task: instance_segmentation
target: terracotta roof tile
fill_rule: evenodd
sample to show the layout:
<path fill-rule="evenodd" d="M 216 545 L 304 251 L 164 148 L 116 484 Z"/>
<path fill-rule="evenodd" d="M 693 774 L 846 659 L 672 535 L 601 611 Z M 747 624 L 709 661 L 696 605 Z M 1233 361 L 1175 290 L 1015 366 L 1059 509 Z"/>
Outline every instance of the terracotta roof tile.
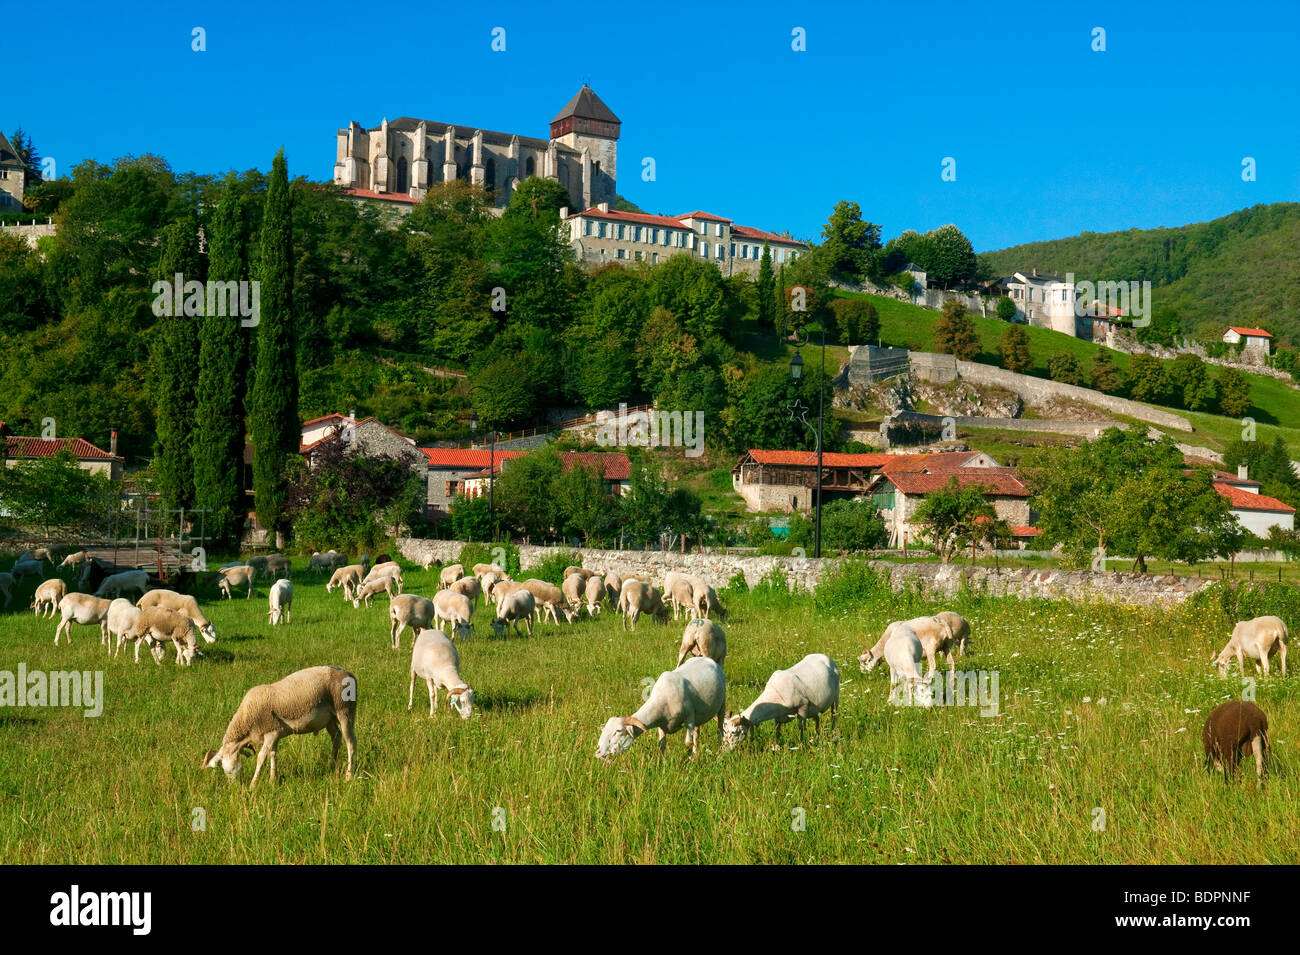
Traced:
<path fill-rule="evenodd" d="M 1273 337 L 1270 332 L 1257 328 L 1230 326 L 1229 330 L 1237 332 L 1242 335 L 1271 338 Z"/>
<path fill-rule="evenodd" d="M 1216 482 L 1213 486 L 1218 493 L 1228 499 L 1232 508 L 1238 510 L 1247 510 L 1289 513 L 1294 513 L 1294 508 L 1277 499 L 1221 483 Z"/>
<path fill-rule="evenodd" d="M 43 458 L 52 457 L 61 451 L 68 451 L 79 460 L 101 460 L 105 461 L 122 460 L 121 456 L 114 456 L 81 438 L 46 438 L 23 436 L 6 436 L 6 453 L 9 458 Z"/>

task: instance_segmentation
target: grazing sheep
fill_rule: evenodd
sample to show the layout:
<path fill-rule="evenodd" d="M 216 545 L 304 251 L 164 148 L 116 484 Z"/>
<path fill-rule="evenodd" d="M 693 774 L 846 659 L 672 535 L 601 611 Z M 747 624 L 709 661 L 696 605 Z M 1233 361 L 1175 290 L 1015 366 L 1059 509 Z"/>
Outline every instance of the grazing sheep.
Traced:
<path fill-rule="evenodd" d="M 260 555 L 249 558 L 245 563 L 246 566 L 252 567 L 258 576 L 271 576 L 268 572 L 268 563 L 269 559 L 267 556 Z"/>
<path fill-rule="evenodd" d="M 66 582 L 58 578 L 52 578 L 41 583 L 36 589 L 31 607 L 37 616 L 46 616 L 53 617 L 59 603 L 67 592 Z M 44 612 L 48 610 L 48 615 Z"/>
<path fill-rule="evenodd" d="M 1239 622 L 1235 625 L 1229 642 L 1220 653 L 1211 658 L 1211 665 L 1217 665 L 1220 677 L 1226 677 L 1229 669 L 1232 656 L 1236 656 L 1242 675 L 1245 675 L 1244 662 L 1246 657 L 1257 661 L 1257 672 L 1261 671 L 1265 677 L 1269 675 L 1269 656 L 1276 652 L 1280 660 L 1282 675 L 1286 677 L 1286 659 L 1288 632 L 1285 622 L 1275 616 L 1261 616 L 1248 621 Z"/>
<path fill-rule="evenodd" d="M 240 774 L 240 755 L 246 748 L 257 751 L 257 762 L 250 788 L 254 788 L 264 761 L 270 757 L 270 779 L 274 782 L 276 771 L 276 750 L 280 739 L 288 735 L 316 733 L 324 729 L 331 735 L 333 745 L 331 764 L 336 766 L 340 740 L 347 741 L 346 779 L 351 779 L 356 746 L 355 725 L 357 681 L 350 672 L 334 666 L 317 666 L 297 671 L 274 683 L 255 686 L 245 694 L 225 733 L 220 750 L 207 752 L 202 761 L 203 768 L 221 766 L 229 779 L 236 780 Z"/>
<path fill-rule="evenodd" d="M 60 633 L 65 632 L 71 644 L 70 626 L 73 621 L 81 625 L 100 624 L 101 642 L 107 642 L 107 614 L 112 601 L 87 594 L 69 593 L 60 600 L 58 608 L 62 618 L 56 628 L 54 643 L 58 645 Z"/>
<path fill-rule="evenodd" d="M 969 646 L 971 628 L 969 622 L 959 614 L 949 611 L 943 611 L 934 616 L 946 623 L 951 631 L 958 650 L 958 655 L 963 657 Z"/>
<path fill-rule="evenodd" d="M 439 591 L 433 600 L 435 610 L 434 619 L 435 625 L 445 621 L 452 626 L 455 634 L 467 640 L 472 634 L 472 624 L 473 604 L 469 597 L 462 593 L 449 589 Z"/>
<path fill-rule="evenodd" d="M 111 595 L 115 597 L 121 596 L 124 591 L 137 591 L 141 596 L 148 590 L 148 572 L 142 569 L 113 574 L 105 578 L 95 592 L 94 596 L 105 597 Z"/>
<path fill-rule="evenodd" d="M 440 572 L 439 583 L 439 589 L 448 587 L 453 583 L 465 576 L 463 565 L 458 563 L 443 567 Z"/>
<path fill-rule="evenodd" d="M 430 555 L 424 555 L 418 562 L 422 570 L 427 571 L 433 567 L 441 567 L 442 561 Z"/>
<path fill-rule="evenodd" d="M 1226 782 L 1229 775 L 1235 773 L 1245 745 L 1249 743 L 1255 757 L 1258 783 L 1265 776 L 1269 747 L 1267 718 L 1261 709 L 1253 702 L 1231 701 L 1219 705 L 1209 714 L 1204 725 L 1202 736 L 1205 752 L 1205 767 L 1207 771 L 1222 770 Z"/>
<path fill-rule="evenodd" d="M 397 593 L 401 593 L 403 586 L 403 578 L 400 566 L 393 562 L 376 563 L 367 573 L 362 582 L 364 584 L 387 578 L 393 579 Z"/>
<path fill-rule="evenodd" d="M 587 577 L 575 574 L 564 577 L 561 588 L 566 604 L 573 606 L 581 606 L 585 594 Z"/>
<path fill-rule="evenodd" d="M 485 575 L 493 572 L 503 579 L 507 576 L 506 571 L 498 565 L 494 563 L 490 564 L 482 563 L 478 563 L 472 566 L 472 575 L 482 580 Z"/>
<path fill-rule="evenodd" d="M 955 672 L 955 662 L 952 651 L 959 645 L 954 632 L 946 620 L 934 615 L 934 617 L 919 617 L 904 621 L 897 621 L 889 624 L 876 644 L 865 654 L 859 657 L 860 664 L 869 656 L 877 660 L 883 656 L 884 649 L 896 628 L 903 627 L 911 629 L 920 642 L 929 667 L 926 678 L 932 677 L 936 668 L 936 654 L 944 651 L 951 672 Z M 862 672 L 866 672 L 871 668 L 864 666 Z"/>
<path fill-rule="evenodd" d="M 686 612 L 688 619 L 696 607 L 694 596 L 694 590 L 690 581 L 680 574 L 670 574 L 669 579 L 665 581 L 665 593 L 672 608 L 674 621 L 678 619 L 679 612 Z"/>
<path fill-rule="evenodd" d="M 28 577 L 33 577 L 39 580 L 44 580 L 44 566 L 42 562 L 32 559 L 19 559 L 11 568 L 10 573 L 15 581 Z"/>
<path fill-rule="evenodd" d="M 425 630 L 416 639 L 413 647 L 408 698 L 408 710 L 412 709 L 414 687 L 417 677 L 425 679 L 428 688 L 430 703 L 430 717 L 434 716 L 439 686 L 447 689 L 449 694 L 449 705 L 463 719 L 469 719 L 472 713 L 474 690 L 460 678 L 458 652 L 450 639 L 441 630 Z"/>
<path fill-rule="evenodd" d="M 891 699 L 896 685 L 906 684 L 901 692 L 905 692 L 908 705 L 914 702 L 916 690 L 926 682 L 919 673 L 919 665 L 923 655 L 922 643 L 916 633 L 906 623 L 894 623 L 887 630 L 889 635 L 881 653 L 877 655 L 875 647 L 859 656 L 860 668 L 863 672 L 869 672 L 883 657 L 890 667 Z"/>
<path fill-rule="evenodd" d="M 553 621 L 558 625 L 557 610 L 565 606 L 567 602 L 563 591 L 554 585 L 538 579 L 531 578 L 522 582 L 522 588 L 532 593 L 534 597 L 540 622 L 546 614 L 550 615 Z"/>
<path fill-rule="evenodd" d="M 198 629 L 206 643 L 216 642 L 217 636 L 214 625 L 209 621 L 199 608 L 196 598 L 191 595 L 178 593 L 172 590 L 160 589 L 148 592 L 136 602 L 136 606 L 143 610 L 152 607 L 164 607 L 187 616 Z"/>
<path fill-rule="evenodd" d="M 768 680 L 762 693 L 751 705 L 739 714 L 733 715 L 729 712 L 724 723 L 724 744 L 727 749 L 733 749 L 755 725 L 770 720 L 774 721 L 777 742 L 779 743 L 781 726 L 792 719 L 797 720 L 802 743 L 806 740 L 805 730 L 806 720 L 812 718 L 820 738 L 820 715 L 829 710 L 831 714 L 831 732 L 835 729 L 839 697 L 839 674 L 835 663 L 825 654 L 813 652 L 788 669 L 775 671 Z"/>
<path fill-rule="evenodd" d="M 595 571 L 577 566 L 571 566 L 566 568 L 563 574 L 564 578 L 575 575 L 582 577 L 584 584 L 587 579 L 598 576 Z"/>
<path fill-rule="evenodd" d="M 617 606 L 621 593 L 623 581 L 620 575 L 616 573 L 610 573 L 605 576 L 604 581 L 606 596 L 606 601 L 613 606 Z"/>
<path fill-rule="evenodd" d="M 393 649 L 400 649 L 400 634 L 405 627 L 410 626 L 417 639 L 423 629 L 432 629 L 435 616 L 435 607 L 432 600 L 413 594 L 404 594 L 395 597 L 390 601 L 389 615 L 391 623 L 390 632 Z"/>
<path fill-rule="evenodd" d="M 696 754 L 699 728 L 713 718 L 719 720 L 719 739 L 721 743 L 721 715 L 725 705 L 726 681 L 722 669 L 714 660 L 707 658 L 692 658 L 674 670 L 661 673 L 643 706 L 630 717 L 612 717 L 602 729 L 596 753 L 597 757 L 607 761 L 628 749 L 637 737 L 650 729 L 658 729 L 661 758 L 665 751 L 667 735 L 685 728 L 685 742 L 688 753 L 692 756 Z"/>
<path fill-rule="evenodd" d="M 291 610 L 293 599 L 293 589 L 291 581 L 286 578 L 281 578 L 276 581 L 269 590 L 268 601 L 269 609 L 268 614 L 270 625 L 274 626 L 282 622 L 286 624 L 291 623 Z"/>
<path fill-rule="evenodd" d="M 391 601 L 395 595 L 396 583 L 394 578 L 387 576 L 383 576 L 362 584 L 354 593 L 352 600 L 354 607 L 360 607 L 362 603 L 368 608 L 372 597 L 380 593 L 386 592 Z"/>
<path fill-rule="evenodd" d="M 601 603 L 605 595 L 605 588 L 604 581 L 598 576 L 594 576 L 587 579 L 584 590 L 584 595 L 586 603 L 586 608 L 590 616 L 597 616 L 601 607 Z"/>
<path fill-rule="evenodd" d="M 164 644 L 170 641 L 176 650 L 176 664 L 192 665 L 195 656 L 199 654 L 193 625 L 190 619 L 183 614 L 161 606 L 156 606 L 140 610 L 135 622 L 127 633 L 125 638 L 137 640 L 136 655 L 137 663 L 140 642 Z M 156 661 L 160 663 L 160 657 L 155 655 Z"/>
<path fill-rule="evenodd" d="M 711 658 L 722 667 L 727 651 L 725 634 L 721 627 L 709 620 L 695 619 L 688 622 L 681 642 L 677 664 L 679 667 L 689 655 Z"/>
<path fill-rule="evenodd" d="M 318 552 L 314 552 L 309 559 L 308 566 L 308 570 L 319 572 L 327 570 L 331 570 L 336 566 L 335 559 L 342 556 L 332 549 L 324 553 Z"/>
<path fill-rule="evenodd" d="M 705 618 L 710 618 L 715 615 L 724 622 L 727 618 L 727 611 L 721 604 L 714 586 L 706 584 L 702 592 L 696 591 L 696 608 L 698 613 Z"/>
<path fill-rule="evenodd" d="M 332 593 L 334 589 L 342 587 L 344 599 L 349 600 L 353 599 L 354 593 L 361 585 L 364 574 L 360 564 L 345 566 L 334 571 L 326 588 L 328 593 Z"/>
<path fill-rule="evenodd" d="M 13 576 L 7 572 L 0 572 L 0 591 L 4 596 L 4 609 L 7 609 L 12 599 L 12 590 L 15 582 Z"/>
<path fill-rule="evenodd" d="M 89 555 L 86 550 L 82 549 L 69 554 L 63 558 L 57 569 L 61 571 L 65 568 L 75 570 L 88 560 Z"/>
<path fill-rule="evenodd" d="M 247 586 L 246 599 L 251 598 L 257 570 L 251 563 L 246 565 L 222 569 L 217 572 L 221 575 L 217 585 L 221 593 L 228 599 L 232 599 L 232 587 Z"/>
<path fill-rule="evenodd" d="M 107 628 L 111 637 L 116 636 L 115 646 L 110 640 L 110 650 L 116 658 L 127 640 L 132 638 L 142 610 L 127 599 L 118 597 L 112 601 L 107 616 Z M 160 643 L 153 643 L 150 647 L 151 653 L 156 663 L 160 664 L 165 651 Z M 142 636 L 136 639 L 135 662 L 139 662 L 140 643 L 146 642 Z"/>
<path fill-rule="evenodd" d="M 456 581 L 447 589 L 453 592 L 462 594 L 469 598 L 471 604 L 475 603 L 483 592 L 483 589 L 479 579 L 473 576 L 465 576 Z"/>
<path fill-rule="evenodd" d="M 528 636 L 533 636 L 533 618 L 536 608 L 535 598 L 531 592 L 524 588 L 517 591 L 502 595 L 496 606 L 496 618 L 492 621 L 491 626 L 497 639 L 503 637 L 506 624 L 510 624 L 513 632 L 517 633 L 519 621 L 524 621 Z"/>
<path fill-rule="evenodd" d="M 668 608 L 663 602 L 661 593 L 652 585 L 634 577 L 624 581 L 618 604 L 618 610 L 623 616 L 623 625 L 625 629 L 635 629 L 635 625 L 641 614 L 648 613 L 660 622 L 666 622 L 668 615 Z"/>
<path fill-rule="evenodd" d="M 291 566 L 290 560 L 282 554 L 275 554 L 267 556 L 265 568 L 267 577 L 273 579 L 286 578 L 290 576 Z"/>

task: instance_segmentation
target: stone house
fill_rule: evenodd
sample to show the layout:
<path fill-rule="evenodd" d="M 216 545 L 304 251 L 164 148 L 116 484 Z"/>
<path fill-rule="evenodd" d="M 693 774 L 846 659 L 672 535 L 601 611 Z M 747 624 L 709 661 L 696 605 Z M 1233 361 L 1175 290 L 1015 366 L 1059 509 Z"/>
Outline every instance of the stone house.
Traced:
<path fill-rule="evenodd" d="M 1038 530 L 1032 526 L 1029 507 L 1030 491 L 1020 482 L 1013 469 L 994 466 L 968 466 L 946 467 L 941 465 L 884 469 L 873 480 L 870 491 L 874 503 L 885 522 L 891 547 L 903 546 L 904 542 L 915 543 L 924 533 L 924 527 L 912 523 L 915 513 L 927 496 L 944 489 L 955 479 L 959 488 L 981 486 L 998 519 L 1008 523 L 1017 538 L 1028 538 L 1038 534 Z"/>
<path fill-rule="evenodd" d="M 602 202 L 571 215 L 567 208 L 561 210 L 561 220 L 567 226 L 569 239 L 579 261 L 593 268 L 613 262 L 660 262 L 675 254 L 692 254 L 717 265 L 723 275 L 742 274 L 757 278 L 764 247 L 770 248 L 774 268 L 791 261 L 806 248 L 805 244 L 791 238 L 751 227 L 736 225 L 732 220 L 699 210 L 675 217 L 612 210 L 609 202 Z"/>
<path fill-rule="evenodd" d="M 112 480 L 122 478 L 124 458 L 117 454 L 117 431 L 111 431 L 109 451 L 105 451 L 82 438 L 49 438 L 13 435 L 5 423 L 0 421 L 0 437 L 4 443 L 4 467 L 13 467 L 21 460 L 53 457 L 62 451 L 70 453 L 76 460 L 80 468 L 89 472 L 104 475 Z"/>
<path fill-rule="evenodd" d="M 520 182 L 533 175 L 559 182 L 569 193 L 573 206 L 585 208 L 599 202 L 615 201 L 617 186 L 617 146 L 622 123 L 588 85 L 584 85 L 550 122 L 549 138 L 540 138 L 403 116 L 367 129 L 355 121 L 337 131 L 334 182 L 356 198 L 382 200 L 405 209 L 424 198 L 429 188 L 437 183 L 464 180 L 487 189 L 497 210 L 504 209 Z"/>
<path fill-rule="evenodd" d="M 1269 332 L 1259 328 L 1241 327 L 1232 326 L 1227 329 L 1222 337 L 1222 341 L 1227 344 L 1236 345 L 1243 342 L 1241 356 L 1245 361 L 1252 362 L 1264 363 L 1269 356 L 1272 336 Z"/>
<path fill-rule="evenodd" d="M 23 200 L 25 192 L 26 166 L 19 157 L 14 147 L 3 133 L 0 133 L 0 211 L 20 211 L 24 209 Z"/>
<path fill-rule="evenodd" d="M 1232 514 L 1244 529 L 1262 538 L 1267 538 L 1271 528 L 1276 526 L 1286 530 L 1293 530 L 1296 509 L 1275 498 L 1260 493 L 1262 485 L 1258 482 L 1249 479 L 1247 465 L 1239 465 L 1236 475 L 1214 468 L 1213 486 L 1219 494 L 1228 500 Z"/>
<path fill-rule="evenodd" d="M 1047 328 L 1076 337 L 1081 334 L 1076 314 L 1076 297 L 1075 284 L 1062 277 L 1039 272 L 1035 267 L 1028 273 L 1018 272 L 1000 279 L 994 284 L 994 288 L 1005 293 L 1017 307 L 1015 320 L 1034 326 Z"/>
<path fill-rule="evenodd" d="M 430 520 L 440 520 L 449 514 L 451 503 L 456 497 L 467 492 L 469 480 L 480 480 L 489 468 L 495 466 L 498 470 L 503 461 L 523 455 L 526 451 L 498 449 L 422 448 L 427 474 L 427 507 Z"/>

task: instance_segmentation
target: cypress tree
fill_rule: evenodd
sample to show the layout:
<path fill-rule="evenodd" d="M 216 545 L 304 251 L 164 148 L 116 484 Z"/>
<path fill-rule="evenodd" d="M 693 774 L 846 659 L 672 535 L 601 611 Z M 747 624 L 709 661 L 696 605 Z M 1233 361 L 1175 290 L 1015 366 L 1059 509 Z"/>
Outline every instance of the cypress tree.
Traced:
<path fill-rule="evenodd" d="M 774 327 L 776 302 L 775 287 L 775 278 L 772 263 L 770 246 L 764 245 L 757 280 L 758 312 L 758 319 L 759 327 L 765 329 Z"/>
<path fill-rule="evenodd" d="M 242 487 L 242 466 L 245 435 L 244 395 L 247 387 L 248 359 L 247 337 L 256 330 L 242 325 L 240 315 L 208 315 L 199 321 L 199 372 L 196 397 L 195 444 L 195 505 L 207 510 L 204 527 L 208 538 L 208 548 L 227 550 L 238 545 L 247 508 Z M 228 179 L 212 219 L 208 249 L 209 280 L 214 282 L 247 281 L 242 209 L 237 182 L 232 174 Z"/>
<path fill-rule="evenodd" d="M 153 464 L 156 487 L 168 508 L 188 508 L 194 504 L 194 467 L 193 424 L 195 412 L 195 392 L 194 371 L 198 362 L 198 340 L 195 301 L 186 302 L 183 287 L 180 308 L 169 292 L 170 310 L 181 314 L 161 315 L 155 325 L 151 350 L 149 382 L 156 411 L 156 440 Z M 197 209 L 192 206 L 185 216 L 163 228 L 158 276 L 171 287 L 179 273 L 182 283 L 203 280 L 199 251 Z"/>
<path fill-rule="evenodd" d="M 301 428 L 298 418 L 298 384 L 295 328 L 293 308 L 292 201 L 283 149 L 276 154 L 268 181 L 261 235 L 260 264 L 260 320 L 257 330 L 257 353 L 249 416 L 254 455 L 253 474 L 255 508 L 260 524 L 275 537 L 276 544 L 281 547 L 287 527 L 288 463 L 298 450 Z"/>

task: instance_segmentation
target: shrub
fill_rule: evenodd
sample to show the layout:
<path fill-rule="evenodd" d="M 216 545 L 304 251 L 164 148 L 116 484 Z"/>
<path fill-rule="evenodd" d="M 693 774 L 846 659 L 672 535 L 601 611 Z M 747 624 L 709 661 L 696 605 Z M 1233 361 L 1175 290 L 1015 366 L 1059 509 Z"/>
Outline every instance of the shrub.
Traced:
<path fill-rule="evenodd" d="M 822 577 L 813 591 L 815 604 L 819 612 L 835 612 L 860 609 L 863 604 L 887 598 L 891 595 L 889 580 L 885 574 L 876 572 L 866 560 L 843 560 L 834 563 Z"/>
<path fill-rule="evenodd" d="M 461 549 L 456 562 L 461 563 L 468 573 L 475 564 L 484 563 L 494 563 L 502 567 L 513 578 L 518 578 L 521 574 L 520 555 L 517 547 L 508 541 L 494 544 L 469 544 Z"/>
<path fill-rule="evenodd" d="M 1063 353 L 1052 357 L 1049 361 L 1048 366 L 1049 375 L 1053 380 L 1072 385 L 1084 385 L 1083 373 L 1075 356 L 1069 353 Z"/>
<path fill-rule="evenodd" d="M 577 552 L 565 549 L 561 549 L 550 554 L 528 569 L 528 576 L 552 583 L 558 586 L 563 582 L 563 571 L 570 566 L 581 566 L 581 555 Z"/>

